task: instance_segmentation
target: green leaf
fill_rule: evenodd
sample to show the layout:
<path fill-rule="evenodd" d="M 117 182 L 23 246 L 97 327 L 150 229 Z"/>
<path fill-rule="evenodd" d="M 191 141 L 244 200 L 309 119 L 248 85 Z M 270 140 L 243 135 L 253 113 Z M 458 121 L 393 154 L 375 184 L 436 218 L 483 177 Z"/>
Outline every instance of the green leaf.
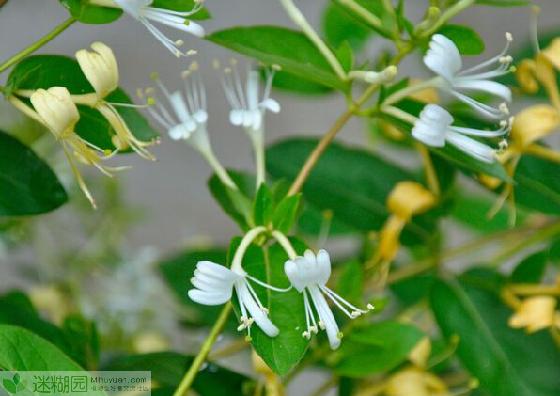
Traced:
<path fill-rule="evenodd" d="M 16 384 L 11 380 L 7 378 L 5 378 L 2 383 L 5 390 L 12 394 L 15 394 L 17 391 L 17 384 Z"/>
<path fill-rule="evenodd" d="M 273 80 L 273 86 L 280 89 L 291 92 L 303 95 L 325 95 L 333 92 L 333 89 L 321 84 L 315 83 L 307 80 L 296 75 L 295 74 L 283 71 L 276 71 Z"/>
<path fill-rule="evenodd" d="M 388 195 L 396 183 L 405 180 L 413 181 L 417 178 L 408 172 L 364 150 L 347 148 L 337 143 L 332 143 L 319 160 L 303 187 L 303 195 L 306 200 L 321 211 L 331 210 L 338 221 L 361 231 L 378 230 L 389 216 L 385 204 Z M 294 179 L 309 154 L 317 146 L 317 140 L 296 138 L 283 141 L 267 148 L 267 168 L 273 177 Z M 419 216 L 407 229 L 407 239 L 425 240 L 433 236 L 433 224 L 427 216 Z"/>
<path fill-rule="evenodd" d="M 544 275 L 548 262 L 549 252 L 546 250 L 530 255 L 522 260 L 515 268 L 511 275 L 511 281 L 517 283 L 539 283 Z"/>
<path fill-rule="evenodd" d="M 327 42 L 334 47 L 337 48 L 346 41 L 352 46 L 351 47 L 357 50 L 361 49 L 370 37 L 372 32 L 368 27 L 349 14 L 343 7 L 332 1 L 324 11 L 322 19 L 323 30 L 325 34 Z"/>
<path fill-rule="evenodd" d="M 541 332 L 529 336 L 523 331 L 510 328 L 507 324 L 508 319 L 512 312 L 504 306 L 497 294 L 500 288 L 496 286 L 496 282 L 485 278 L 497 276 L 486 272 L 478 271 L 480 275 L 464 277 L 460 282 L 439 280 L 434 286 L 430 297 L 432 309 L 439 326 L 444 335 L 449 338 L 456 334 L 460 337 L 457 354 L 465 368 L 480 381 L 481 390 L 493 396 L 555 396 L 560 386 L 560 356 L 548 332 Z"/>
<path fill-rule="evenodd" d="M 154 8 L 161 8 L 176 11 L 187 12 L 193 10 L 197 3 L 193 0 L 154 0 L 150 6 Z M 207 8 L 203 7 L 198 11 L 194 14 L 187 17 L 186 20 L 205 20 L 211 17 L 210 13 Z"/>
<path fill-rule="evenodd" d="M 485 48 L 484 41 L 476 31 L 468 26 L 451 24 L 446 24 L 438 32 L 454 42 L 459 50 L 460 53 L 464 55 L 478 55 L 484 52 Z"/>
<path fill-rule="evenodd" d="M 489 214 L 495 202 L 498 198 L 496 196 L 468 195 L 460 192 L 454 199 L 454 203 L 451 215 L 462 224 L 466 225 L 475 230 L 481 232 L 494 232 L 510 228 L 509 219 L 509 215 L 507 206 L 502 207 L 491 219 L 488 214 Z M 518 222 L 522 223 L 526 217 L 521 210 L 518 215 Z"/>
<path fill-rule="evenodd" d="M 223 184 L 219 178 L 214 174 L 208 181 L 208 186 L 211 193 L 222 209 L 238 224 L 241 229 L 248 229 L 252 223 L 252 217 L 253 209 L 250 197 L 254 196 L 254 179 L 252 176 L 228 170 L 228 173 L 235 183 L 239 188 L 239 190 L 234 190 Z"/>
<path fill-rule="evenodd" d="M 254 202 L 253 209 L 253 216 L 255 225 L 268 225 L 271 220 L 272 215 L 274 207 L 273 206 L 273 200 L 272 193 L 266 184 L 262 183 L 259 188 Z"/>
<path fill-rule="evenodd" d="M 426 335 L 415 326 L 392 321 L 386 321 L 358 328 L 352 331 L 344 340 L 340 348 L 336 353 L 338 361 L 335 366 L 335 373 L 350 377 L 361 377 L 388 371 L 393 369 L 405 361 L 414 347 Z"/>
<path fill-rule="evenodd" d="M 0 131 L 0 216 L 16 216 L 41 214 L 49 212 L 59 207 L 69 200 L 65 190 L 50 167 L 31 150 L 15 138 Z"/>
<path fill-rule="evenodd" d="M 244 55 L 252 57 L 269 66 L 278 65 L 284 70 L 307 80 L 344 91 L 348 88 L 348 84 L 340 80 L 333 71 L 329 64 L 315 46 L 303 33 L 285 28 L 273 26 L 251 26 L 249 27 L 236 27 L 215 32 L 206 37 L 208 40 Z"/>
<path fill-rule="evenodd" d="M 346 300 L 355 305 L 359 306 L 363 305 L 364 279 L 364 273 L 363 264 L 356 260 L 352 261 L 346 262 L 338 266 L 341 270 L 337 285 L 337 293 L 343 296 Z"/>
<path fill-rule="evenodd" d="M 276 207 L 272 216 L 272 222 L 273 228 L 283 233 L 288 233 L 291 229 L 296 219 L 296 218 L 301 200 L 301 194 L 297 194 L 292 196 L 288 196 L 281 201 Z"/>
<path fill-rule="evenodd" d="M 76 60 L 65 56 L 53 55 L 36 55 L 24 59 L 12 70 L 8 78 L 8 90 L 12 92 L 18 90 L 35 90 L 41 88 L 46 89 L 56 86 L 67 87 L 71 94 L 77 95 L 95 92 L 82 72 Z M 115 149 L 110 138 L 115 134 L 114 130 L 98 110 L 79 104 L 80 119 L 75 128 L 76 133 L 99 148 L 111 150 Z M 147 121 L 138 110 L 130 107 L 117 106 L 116 109 L 128 125 L 134 136 L 143 141 L 149 141 L 158 136 L 157 132 L 151 128 Z M 118 88 L 106 97 L 106 101 L 116 103 L 133 103 L 122 89 Z"/>
<path fill-rule="evenodd" d="M 122 9 L 116 8 L 101 7 L 89 4 L 89 0 L 59 0 L 62 5 L 69 10 L 71 16 L 78 20 L 80 22 L 86 24 L 105 24 L 113 22 L 119 18 L 123 13 Z"/>
<path fill-rule="evenodd" d="M 293 288 L 287 292 L 279 293 L 257 286 L 255 290 L 262 304 L 269 309 L 271 321 L 279 328 L 279 335 L 273 338 L 269 337 L 255 325 L 251 328 L 252 343 L 256 352 L 267 364 L 273 370 L 280 375 L 285 375 L 303 358 L 309 341 L 302 336 L 303 329 L 306 329 L 305 314 L 302 295 Z M 285 288 L 290 286 L 289 282 L 284 273 L 284 264 L 288 257 L 282 248 L 277 244 L 267 248 L 262 248 L 251 244 L 243 260 L 243 269 L 252 276 L 276 287 Z M 298 253 L 302 253 L 305 247 L 300 241 L 292 240 L 292 244 Z M 237 238 L 232 241 L 230 252 L 235 252 L 241 239 Z M 239 319 L 240 314 L 238 306 L 234 298 L 234 308 Z"/>
<path fill-rule="evenodd" d="M 560 165 L 531 155 L 524 155 L 517 166 L 514 179 L 516 183 L 515 188 L 515 198 L 516 202 L 528 208 L 547 214 L 560 214 L 560 180 L 557 176 L 560 171 Z"/>
<path fill-rule="evenodd" d="M 76 313 L 65 318 L 62 327 L 65 337 L 69 344 L 70 356 L 74 356 L 79 363 L 85 368 L 89 370 L 95 370 L 98 366 L 100 355 L 100 342 L 98 333 L 94 322 L 89 321 Z"/>
<path fill-rule="evenodd" d="M 161 352 L 139 355 L 121 356 L 113 359 L 104 366 L 102 370 L 113 371 L 150 371 L 152 380 L 155 386 L 153 391 L 160 391 L 164 394 L 172 395 L 185 373 L 194 361 L 193 357 L 171 352 Z M 231 371 L 212 363 L 208 363 L 197 374 L 192 387 L 199 396 L 219 396 L 242 395 L 243 385 L 251 380 L 245 376 Z"/>
<path fill-rule="evenodd" d="M 390 285 L 391 290 L 398 298 L 404 306 L 410 306 L 428 297 L 431 288 L 436 278 L 433 273 L 427 273 L 403 279 Z"/>
<path fill-rule="evenodd" d="M 7 371 L 83 371 L 82 368 L 68 357 L 53 344 L 21 327 L 6 325 L 0 325 L 0 368 Z"/>

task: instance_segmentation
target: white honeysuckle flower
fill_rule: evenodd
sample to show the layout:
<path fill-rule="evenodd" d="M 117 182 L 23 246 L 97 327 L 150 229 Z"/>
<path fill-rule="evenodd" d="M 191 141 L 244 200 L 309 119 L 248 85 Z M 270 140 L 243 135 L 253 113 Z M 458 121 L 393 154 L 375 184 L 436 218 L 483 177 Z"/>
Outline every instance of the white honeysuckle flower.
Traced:
<path fill-rule="evenodd" d="M 266 69 L 266 79 L 262 99 L 260 99 L 260 91 L 259 82 L 260 78 L 258 70 L 248 69 L 244 88 L 242 79 L 238 70 L 236 61 L 232 59 L 231 66 L 225 68 L 222 80 L 224 91 L 231 108 L 229 119 L 234 126 L 243 126 L 249 135 L 262 134 L 264 115 L 267 110 L 277 114 L 280 110 L 280 104 L 275 100 L 270 97 L 274 72 L 273 70 Z"/>
<path fill-rule="evenodd" d="M 333 313 L 326 300 L 325 295 L 352 320 L 374 308 L 369 303 L 366 310 L 359 309 L 344 299 L 326 286 L 331 274 L 331 263 L 329 255 L 325 250 L 319 250 L 316 256 L 311 250 L 306 250 L 303 257 L 297 257 L 285 262 L 285 272 L 293 287 L 303 294 L 307 328 L 302 335 L 309 340 L 312 333 L 316 333 L 321 329 L 326 330 L 331 348 L 335 349 L 339 347 L 342 335 L 335 320 Z M 318 315 L 317 321 L 312 305 Z"/>
<path fill-rule="evenodd" d="M 207 122 L 208 118 L 207 107 L 206 92 L 198 70 L 198 64 L 194 61 L 189 69 L 183 72 L 181 76 L 185 83 L 184 91 L 178 90 L 171 93 L 155 74 L 152 78 L 157 84 L 171 108 L 170 112 L 160 101 L 156 101 L 155 106 L 149 107 L 148 111 L 152 117 L 158 121 L 167 131 L 171 139 L 176 140 L 188 140 L 193 138 L 195 146 L 199 140 L 203 141 L 207 141 Z"/>
<path fill-rule="evenodd" d="M 278 328 L 272 323 L 268 316 L 268 309 L 263 306 L 249 281 L 252 281 L 262 286 L 273 290 L 282 292 L 287 290 L 275 288 L 249 275 L 241 268 L 234 268 L 230 269 L 216 263 L 207 261 L 198 262 L 191 282 L 195 288 L 188 291 L 188 296 L 194 301 L 200 304 L 213 306 L 224 304 L 232 298 L 232 294 L 234 289 L 237 296 L 241 313 L 239 331 L 247 329 L 249 339 L 250 337 L 250 329 L 253 323 L 256 323 L 259 328 L 266 334 L 271 337 L 275 337 L 279 332 Z"/>
<path fill-rule="evenodd" d="M 468 136 L 476 136 L 485 138 L 498 137 L 507 134 L 511 127 L 511 121 L 501 121 L 501 129 L 490 131 L 453 126 L 454 119 L 451 114 L 439 105 L 430 104 L 424 107 L 420 114 L 420 118 L 415 121 L 412 131 L 412 136 L 416 139 L 429 146 L 434 147 L 444 147 L 447 142 L 469 155 L 479 160 L 489 163 L 495 161 L 495 150 L 487 145 Z"/>
<path fill-rule="evenodd" d="M 479 102 L 462 92 L 476 92 L 489 94 L 506 102 L 511 102 L 511 91 L 507 86 L 491 80 L 509 73 L 513 58 L 507 54 L 512 38 L 511 34 L 507 33 L 506 38 L 507 42 L 503 52 L 469 69 L 462 70 L 462 60 L 458 49 L 454 42 L 440 34 L 433 35 L 429 45 L 429 49 L 424 57 L 424 63 L 431 70 L 440 76 L 435 82 L 436 87 L 450 94 L 459 100 L 467 104 L 481 114 L 493 119 L 502 119 L 509 114 L 507 106 L 504 102 L 498 108 Z"/>
<path fill-rule="evenodd" d="M 161 8 L 150 7 L 154 0 L 92 0 L 92 4 L 108 7 L 120 8 L 129 15 L 143 24 L 154 37 L 158 40 L 170 51 L 177 57 L 181 56 L 190 55 L 193 51 L 182 52 L 178 49 L 184 42 L 181 40 L 171 40 L 150 22 L 152 21 L 166 25 L 194 35 L 202 38 L 205 34 L 204 28 L 200 25 L 186 18 L 199 11 L 202 7 L 202 1 L 195 1 L 195 7 L 189 11 L 177 11 Z"/>

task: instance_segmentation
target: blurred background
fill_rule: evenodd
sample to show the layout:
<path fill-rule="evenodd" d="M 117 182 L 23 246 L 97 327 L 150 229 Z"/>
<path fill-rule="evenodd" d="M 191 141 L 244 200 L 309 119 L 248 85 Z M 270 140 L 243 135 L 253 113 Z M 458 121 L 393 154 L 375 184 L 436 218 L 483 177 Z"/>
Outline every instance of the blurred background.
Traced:
<path fill-rule="evenodd" d="M 202 158 L 187 145 L 171 141 L 163 135 L 162 144 L 153 150 L 159 160 L 154 163 L 130 155 L 120 159 L 134 168 L 118 175 L 118 186 L 96 184 L 94 190 L 106 210 L 102 213 L 89 213 L 78 191 L 71 192 L 82 209 L 66 206 L 53 213 L 34 219 L 33 252 L 28 249 L 11 250 L 4 241 L 0 246 L 0 294 L 15 287 L 28 286 L 29 279 L 40 282 L 73 275 L 72 263 L 93 253 L 101 255 L 97 250 L 109 238 L 125 247 L 118 258 L 134 264 L 126 266 L 111 276 L 115 283 L 106 283 L 104 288 L 92 292 L 90 301 L 83 301 L 83 309 L 95 317 L 98 306 L 115 306 L 115 318 L 119 315 L 119 294 L 123 295 L 122 308 L 143 310 L 142 304 L 151 300 L 160 311 L 168 311 L 169 317 L 157 319 L 174 321 L 173 302 L 163 297 L 163 286 L 149 276 L 150 265 L 155 259 L 193 245 L 224 245 L 238 232 L 236 227 L 213 201 L 205 184 L 211 172 Z M 138 87 L 150 86 L 149 73 L 157 71 L 169 87 L 181 83 L 180 74 L 195 58 L 201 65 L 209 100 L 209 133 L 218 156 L 226 167 L 252 170 L 252 155 L 249 142 L 241 129 L 228 124 L 229 107 L 211 65 L 214 58 L 226 62 L 233 54 L 212 44 L 166 28 L 162 28 L 170 37 L 184 39 L 186 48 L 197 49 L 198 56 L 176 59 L 139 23 L 125 15 L 113 25 L 76 25 L 37 52 L 73 55 L 77 50 L 87 47 L 94 41 L 102 41 L 112 47 L 119 61 L 121 86 L 132 95 Z M 272 96 L 281 103 L 282 111 L 278 114 L 268 114 L 266 121 L 266 138 L 269 143 L 291 135 L 319 135 L 324 133 L 343 109 L 344 101 L 336 96 L 308 98 L 275 90 Z M 55 0 L 9 0 L 0 11 L 0 58 L 7 58 L 39 38 L 67 18 L 67 11 Z M 493 54 L 501 50 L 504 44 L 504 32 L 512 32 L 518 46 L 527 42 L 530 26 L 530 10 L 526 8 L 496 8 L 474 7 L 455 20 L 473 27 L 485 39 L 487 54 Z M 293 27 L 276 0 L 207 0 L 206 5 L 213 15 L 211 20 L 202 22 L 207 32 L 238 25 L 273 24 Z M 534 2 L 541 7 L 540 28 L 541 33 L 558 27 L 559 0 L 543 0 Z M 340 139 L 356 144 L 366 144 L 368 139 L 363 123 L 353 120 L 340 135 Z M 318 27 L 326 0 L 299 0 L 298 4 L 312 23 Z M 9 131 L 22 123 L 21 117 L 4 102 L 0 101 L 0 128 Z M 417 55 L 405 60 L 400 74 L 422 77 L 426 72 Z M 410 20 L 417 21 L 421 17 L 428 1 L 410 0 L 406 2 Z M 368 52 L 373 56 L 384 44 L 373 39 Z M 72 254 L 64 255 L 65 245 L 72 245 Z M 26 239 L 28 230 L 21 225 L 21 237 Z M 131 308 L 131 301 L 137 298 L 137 306 Z M 7 74 L 0 76 L 0 84 L 6 80 Z M 168 310 L 156 304 L 169 304 Z M 143 325 L 131 322 L 130 327 Z M 92 279 L 99 275 L 91 271 Z"/>

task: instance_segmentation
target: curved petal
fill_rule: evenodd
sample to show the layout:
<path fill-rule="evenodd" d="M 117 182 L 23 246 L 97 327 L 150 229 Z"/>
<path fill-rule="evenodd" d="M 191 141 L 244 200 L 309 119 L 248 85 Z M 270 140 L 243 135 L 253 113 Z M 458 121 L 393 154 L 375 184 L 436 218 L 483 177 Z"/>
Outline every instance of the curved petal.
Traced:
<path fill-rule="evenodd" d="M 491 163 L 495 161 L 495 150 L 489 146 L 462 134 L 450 131 L 447 136 L 446 140 L 451 144 L 472 157 L 487 163 Z"/>
<path fill-rule="evenodd" d="M 323 296 L 317 286 L 308 288 L 314 305 L 319 316 L 319 318 L 325 329 L 331 349 L 337 349 L 340 345 L 341 342 L 339 329 L 331 309 Z"/>
<path fill-rule="evenodd" d="M 463 78 L 455 80 L 454 84 L 454 88 L 476 91 L 488 93 L 494 96 L 496 96 L 510 103 L 512 99 L 512 94 L 510 89 L 506 86 L 500 83 L 494 81 L 488 80 L 475 80 Z"/>
<path fill-rule="evenodd" d="M 197 270 L 206 275 L 215 277 L 219 279 L 230 280 L 237 280 L 242 276 L 221 265 L 210 261 L 199 261 L 196 266 Z"/>
<path fill-rule="evenodd" d="M 462 68 L 462 60 L 458 49 L 453 41 L 440 34 L 435 34 L 429 44 L 429 49 L 423 59 L 426 66 L 435 73 L 442 76 L 450 82 Z"/>
<path fill-rule="evenodd" d="M 236 292 L 241 302 L 245 307 L 259 328 L 270 337 L 274 337 L 278 335 L 279 331 L 278 329 L 258 305 L 249 291 L 244 279 L 243 281 L 237 282 L 235 286 Z"/>
<path fill-rule="evenodd" d="M 305 287 L 306 284 L 304 279 L 302 279 L 301 275 L 298 268 L 298 264 L 291 260 L 285 261 L 284 269 L 285 273 L 289 280 L 292 285 L 301 293 Z"/>
<path fill-rule="evenodd" d="M 230 300 L 231 296 L 231 292 L 228 296 L 228 293 L 210 293 L 202 291 L 196 289 L 188 290 L 188 295 L 193 301 L 203 305 L 210 305 L 210 306 L 223 304 Z"/>
<path fill-rule="evenodd" d="M 330 257 L 327 251 L 323 249 L 320 249 L 316 257 L 316 260 L 318 265 L 319 273 L 319 278 L 317 279 L 317 283 L 322 286 L 326 285 L 330 277 L 331 273 L 331 262 Z"/>

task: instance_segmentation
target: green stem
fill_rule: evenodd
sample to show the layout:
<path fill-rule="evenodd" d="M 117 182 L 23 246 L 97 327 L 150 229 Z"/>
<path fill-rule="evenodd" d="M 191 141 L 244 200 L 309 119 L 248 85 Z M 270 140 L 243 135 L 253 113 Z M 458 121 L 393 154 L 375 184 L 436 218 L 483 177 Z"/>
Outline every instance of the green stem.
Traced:
<path fill-rule="evenodd" d="M 475 3 L 475 0 L 461 0 L 453 6 L 447 9 L 435 23 L 429 28 L 420 34 L 419 38 L 423 38 L 428 37 L 435 33 L 446 23 L 461 12 Z"/>
<path fill-rule="evenodd" d="M 27 56 L 31 54 L 52 40 L 65 30 L 75 22 L 78 21 L 73 17 L 71 17 L 56 27 L 50 32 L 40 39 L 31 45 L 20 52 L 16 54 L 1 64 L 0 65 L 0 74 Z"/>
<path fill-rule="evenodd" d="M 509 246 L 490 260 L 490 264 L 495 267 L 496 267 L 503 263 L 504 261 L 531 246 L 535 244 L 549 240 L 560 233 L 560 222 L 556 221 L 547 225 L 531 235 L 516 243 Z"/>
<path fill-rule="evenodd" d="M 189 369 L 184 376 L 180 384 L 172 396 L 185 396 L 187 395 L 192 384 L 201 367 L 206 360 L 214 344 L 225 325 L 228 317 L 232 309 L 232 305 L 229 301 L 222 310 L 217 320 L 214 324 L 209 334 Z"/>

